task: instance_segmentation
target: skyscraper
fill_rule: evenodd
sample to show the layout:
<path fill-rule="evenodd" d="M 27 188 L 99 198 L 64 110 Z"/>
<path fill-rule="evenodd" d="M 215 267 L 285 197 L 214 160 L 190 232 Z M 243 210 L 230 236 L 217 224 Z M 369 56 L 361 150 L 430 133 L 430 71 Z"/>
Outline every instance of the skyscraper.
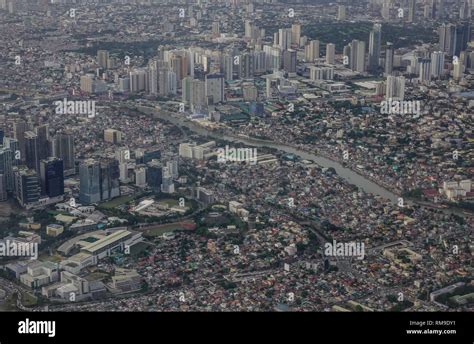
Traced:
<path fill-rule="evenodd" d="M 436 78 L 441 77 L 444 73 L 444 52 L 440 51 L 436 51 L 431 54 L 431 75 Z"/>
<path fill-rule="evenodd" d="M 404 99 L 405 87 L 405 79 L 403 76 L 397 77 L 389 75 L 386 80 L 386 97 L 387 99 L 402 100 Z"/>
<path fill-rule="evenodd" d="M 107 68 L 107 63 L 109 59 L 109 52 L 106 50 L 98 50 L 97 53 L 97 59 L 98 65 L 102 68 Z"/>
<path fill-rule="evenodd" d="M 387 45 L 385 57 L 385 74 L 386 76 L 392 74 L 393 70 L 394 55 L 394 51 L 392 43 L 387 43 Z"/>
<path fill-rule="evenodd" d="M 207 74 L 205 77 L 205 84 L 206 98 L 209 104 L 215 104 L 220 103 L 224 101 L 224 78 L 222 74 Z"/>
<path fill-rule="evenodd" d="M 10 192 L 14 190 L 13 179 L 13 166 L 14 154 L 11 149 L 7 147 L 0 148 L 0 173 L 4 178 L 4 187 L 5 191 L 9 191 Z"/>
<path fill-rule="evenodd" d="M 106 159 L 99 161 L 90 159 L 83 162 L 79 167 L 80 179 L 80 191 L 79 198 L 81 202 L 87 204 L 96 203 L 114 198 L 120 196 L 120 186 L 119 181 L 120 173 L 118 163 L 118 161 L 111 159 Z"/>
<path fill-rule="evenodd" d="M 74 140 L 73 135 L 65 132 L 59 134 L 53 139 L 52 146 L 52 156 L 59 158 L 63 161 L 64 175 L 66 176 L 71 175 L 75 173 L 75 151 Z"/>
<path fill-rule="evenodd" d="M 41 189 L 38 176 L 36 171 L 30 169 L 24 168 L 15 168 L 14 173 L 15 195 L 17 199 L 21 206 L 26 206 L 29 204 L 37 202 L 39 200 L 40 194 Z"/>
<path fill-rule="evenodd" d="M 419 64 L 420 67 L 419 72 L 419 81 L 423 83 L 425 82 L 429 82 L 431 79 L 431 60 L 429 59 L 420 59 Z"/>
<path fill-rule="evenodd" d="M 363 41 L 353 40 L 351 43 L 350 58 L 349 62 L 350 66 L 350 68 L 354 71 L 360 72 L 361 73 L 365 71 L 365 42 Z"/>
<path fill-rule="evenodd" d="M 338 8 L 337 20 L 342 21 L 346 20 L 346 6 L 344 5 L 339 5 Z"/>
<path fill-rule="evenodd" d="M 38 173 L 40 166 L 39 162 L 40 162 L 39 150 L 38 135 L 31 131 L 27 131 L 25 134 L 25 155 L 26 163 L 27 167 L 34 170 Z"/>
<path fill-rule="evenodd" d="M 18 142 L 19 148 L 21 155 L 20 159 L 23 163 L 25 160 L 25 132 L 29 130 L 29 128 L 28 124 L 24 121 L 14 122 L 13 132 L 14 130 L 14 137 Z"/>
<path fill-rule="evenodd" d="M 279 44 L 280 50 L 282 50 L 283 51 L 288 49 L 291 48 L 292 40 L 292 29 L 279 29 Z"/>
<path fill-rule="evenodd" d="M 297 59 L 297 55 L 295 50 L 289 49 L 291 50 L 285 50 L 283 53 L 283 67 L 286 72 L 291 73 L 296 73 Z"/>
<path fill-rule="evenodd" d="M 369 70 L 372 72 L 376 71 L 379 65 L 380 54 L 381 48 L 381 28 L 382 28 L 381 24 L 374 24 L 373 29 L 370 33 L 369 40 Z"/>
<path fill-rule="evenodd" d="M 335 62 L 335 45 L 332 43 L 328 43 L 326 46 L 326 63 L 329 64 L 334 64 Z"/>
<path fill-rule="evenodd" d="M 412 23 L 413 22 L 415 21 L 416 9 L 416 0 L 409 0 L 408 3 L 408 22 Z"/>
<path fill-rule="evenodd" d="M 300 40 L 301 34 L 301 25 L 299 24 L 292 24 L 291 31 L 291 43 L 294 44 L 299 47 Z"/>
<path fill-rule="evenodd" d="M 312 40 L 306 45 L 305 50 L 305 57 L 306 61 L 310 62 L 314 62 L 315 60 L 319 58 L 320 52 L 320 44 L 319 40 Z"/>
<path fill-rule="evenodd" d="M 63 162 L 60 158 L 51 157 L 40 161 L 40 170 L 41 186 L 42 194 L 46 195 L 49 197 L 56 197 L 64 194 L 64 173 Z"/>

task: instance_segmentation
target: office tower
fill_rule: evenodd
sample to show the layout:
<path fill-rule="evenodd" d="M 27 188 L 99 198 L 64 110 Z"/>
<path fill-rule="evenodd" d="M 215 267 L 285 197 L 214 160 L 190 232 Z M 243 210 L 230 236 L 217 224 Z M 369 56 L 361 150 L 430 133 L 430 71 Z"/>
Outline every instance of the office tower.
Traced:
<path fill-rule="evenodd" d="M 114 129 L 108 129 L 104 130 L 104 139 L 105 141 L 110 143 L 117 144 L 121 143 L 122 139 L 122 132 Z"/>
<path fill-rule="evenodd" d="M 419 64 L 419 81 L 423 83 L 428 82 L 431 80 L 431 60 L 429 59 L 420 59 Z"/>
<path fill-rule="evenodd" d="M 79 168 L 80 182 L 80 193 L 79 198 L 81 203 L 88 204 L 93 203 L 97 203 L 101 201 L 100 173 L 100 166 L 99 162 L 91 159 L 92 160 L 87 160 L 80 164 Z"/>
<path fill-rule="evenodd" d="M 24 162 L 25 160 L 25 132 L 29 130 L 29 128 L 28 124 L 24 121 L 19 121 L 21 122 L 15 122 L 14 125 L 13 129 L 14 133 L 14 138 L 18 141 L 18 145 L 20 152 L 20 161 Z"/>
<path fill-rule="evenodd" d="M 5 132 L 4 128 L 0 128 L 0 146 L 3 146 L 4 136 Z"/>
<path fill-rule="evenodd" d="M 394 54 L 394 49 L 392 43 L 387 43 L 387 45 L 385 57 L 385 75 L 389 75 L 392 74 L 393 70 Z"/>
<path fill-rule="evenodd" d="M 452 24 L 444 24 L 438 29 L 439 39 L 439 50 L 448 53 L 446 54 L 453 55 L 455 44 L 455 40 L 456 26 Z"/>
<path fill-rule="evenodd" d="M 467 49 L 468 43 L 470 40 L 470 33 L 471 29 L 469 21 L 465 21 L 461 23 L 456 25 L 453 51 L 455 56 L 460 56 L 461 52 Z"/>
<path fill-rule="evenodd" d="M 291 48 L 292 40 L 292 30 L 290 29 L 279 29 L 279 41 L 278 39 L 280 50 L 282 50 L 283 51 L 288 49 Z"/>
<path fill-rule="evenodd" d="M 283 68 L 286 72 L 291 73 L 296 73 L 297 59 L 297 54 L 295 50 L 285 50 L 283 53 Z"/>
<path fill-rule="evenodd" d="M 3 148 L 8 148 L 11 150 L 12 158 L 12 166 L 16 166 L 21 164 L 21 160 L 20 157 L 21 153 L 19 149 L 19 141 L 13 138 L 4 137 L 3 143 Z"/>
<path fill-rule="evenodd" d="M 31 131 L 27 131 L 25 134 L 25 160 L 27 167 L 36 171 L 39 172 L 39 161 L 40 163 L 39 150 L 38 137 L 35 133 Z"/>
<path fill-rule="evenodd" d="M 45 159 L 50 156 L 49 151 L 49 136 L 48 125 L 42 125 L 34 129 L 37 136 L 38 142 L 38 156 L 40 160 Z"/>
<path fill-rule="evenodd" d="M 170 60 L 170 65 L 171 69 L 176 75 L 177 88 L 181 88 L 181 83 L 183 78 L 189 75 L 188 70 L 189 72 L 189 61 L 188 54 L 185 52 L 179 51 L 181 52 L 174 52 Z"/>
<path fill-rule="evenodd" d="M 52 156 L 59 158 L 63 161 L 64 175 L 66 176 L 75 174 L 75 152 L 74 139 L 72 134 L 67 133 L 60 133 L 53 139 L 52 146 Z"/>
<path fill-rule="evenodd" d="M 233 71 L 234 59 L 232 55 L 230 54 L 223 54 L 221 58 L 220 70 L 221 72 L 224 76 L 226 81 L 230 81 L 233 80 Z"/>
<path fill-rule="evenodd" d="M 149 187 L 155 190 L 161 190 L 161 187 L 163 175 L 163 167 L 161 163 L 157 160 L 152 160 L 151 162 L 147 163 L 146 180 Z"/>
<path fill-rule="evenodd" d="M 371 72 L 375 72 L 379 65 L 381 46 L 381 24 L 374 24 L 373 29 L 370 33 L 369 40 L 369 69 Z"/>
<path fill-rule="evenodd" d="M 342 21 L 346 20 L 346 6 L 344 5 L 339 5 L 338 7 L 338 11 L 337 20 Z"/>
<path fill-rule="evenodd" d="M 397 77 L 389 75 L 386 80 L 386 99 L 402 100 L 404 99 L 405 87 L 405 79 L 403 76 Z"/>
<path fill-rule="evenodd" d="M 21 206 L 26 206 L 30 204 L 38 201 L 40 197 L 40 193 L 41 189 L 39 179 L 36 171 L 30 169 L 22 168 L 15 168 L 14 173 L 15 195 L 17 200 Z"/>
<path fill-rule="evenodd" d="M 205 81 L 197 80 L 198 79 L 193 79 L 190 83 L 190 89 L 189 104 L 191 108 L 193 111 L 198 110 L 204 109 L 206 105 L 206 85 Z"/>
<path fill-rule="evenodd" d="M 334 64 L 335 62 L 335 45 L 332 43 L 330 43 L 326 45 L 326 63 L 329 64 Z"/>
<path fill-rule="evenodd" d="M 205 94 L 208 104 L 213 104 L 222 103 L 224 100 L 224 78 L 222 74 L 207 74 L 205 77 Z"/>
<path fill-rule="evenodd" d="M 444 52 L 440 51 L 436 51 L 431 54 L 431 75 L 436 78 L 438 78 L 444 74 Z"/>
<path fill-rule="evenodd" d="M 315 61 L 319 58 L 320 52 L 320 44 L 319 40 L 313 40 L 309 42 L 309 43 L 305 48 L 305 57 L 306 61 L 310 62 L 314 62 Z"/>
<path fill-rule="evenodd" d="M 120 173 L 118 161 L 114 159 L 105 159 L 100 161 L 100 184 L 102 197 L 101 199 L 102 201 L 107 200 L 120 196 L 120 182 L 119 184 Z"/>
<path fill-rule="evenodd" d="M 13 171 L 14 153 L 11 149 L 7 147 L 0 148 L 0 174 L 2 174 L 4 178 L 4 187 L 6 191 L 11 192 L 14 190 L 13 177 Z"/>
<path fill-rule="evenodd" d="M 64 170 L 63 161 L 60 159 L 55 157 L 51 157 L 47 159 L 41 160 L 40 165 L 40 170 L 41 186 L 42 194 L 46 195 L 49 197 L 56 197 L 64 194 Z"/>
<path fill-rule="evenodd" d="M 142 70 L 137 70 L 131 71 L 129 75 L 130 79 L 130 91 L 131 93 L 135 93 L 146 90 L 147 78 L 147 73 L 145 70 L 141 69 Z"/>
<path fill-rule="evenodd" d="M 98 65 L 102 68 L 107 68 L 108 64 L 109 56 L 109 52 L 106 50 L 98 50 L 97 53 L 97 59 Z"/>
<path fill-rule="evenodd" d="M 412 23 L 415 21 L 416 9 L 416 0 L 408 0 L 408 22 Z"/>
<path fill-rule="evenodd" d="M 292 44 L 296 44 L 299 48 L 299 44 L 301 35 L 301 25 L 299 24 L 292 24 L 291 31 L 291 42 Z"/>
<path fill-rule="evenodd" d="M 80 181 L 80 193 L 79 198 L 81 203 L 89 204 L 109 200 L 120 195 L 120 184 L 119 182 L 120 174 L 118 161 L 111 159 L 106 159 L 99 161 L 90 159 L 83 162 L 79 167 Z"/>

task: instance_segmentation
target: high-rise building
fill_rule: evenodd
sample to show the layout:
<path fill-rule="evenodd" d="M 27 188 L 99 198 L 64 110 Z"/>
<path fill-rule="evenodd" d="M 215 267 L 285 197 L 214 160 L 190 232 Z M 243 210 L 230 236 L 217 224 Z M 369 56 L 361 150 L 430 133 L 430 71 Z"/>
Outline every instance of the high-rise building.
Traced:
<path fill-rule="evenodd" d="M 242 79 L 253 78 L 255 70 L 255 63 L 254 54 L 247 52 L 241 55 L 240 54 L 238 70 L 239 72 L 239 78 Z"/>
<path fill-rule="evenodd" d="M 281 51 L 288 50 L 290 47 L 291 49 L 292 39 L 292 29 L 288 29 L 279 29 L 279 37 L 278 41 L 280 49 Z"/>
<path fill-rule="evenodd" d="M 439 39 L 439 47 L 440 51 L 446 52 L 447 54 L 452 55 L 454 54 L 455 40 L 456 26 L 452 24 L 444 24 L 438 29 Z"/>
<path fill-rule="evenodd" d="M 66 132 L 62 132 L 57 135 L 53 140 L 52 145 L 52 156 L 59 158 L 63 161 L 64 173 L 65 176 L 75 174 L 75 152 L 74 139 L 72 134 Z"/>
<path fill-rule="evenodd" d="M 365 42 L 363 41 L 353 40 L 351 43 L 350 57 L 349 61 L 350 67 L 353 71 L 356 71 L 361 73 L 365 71 Z"/>
<path fill-rule="evenodd" d="M 27 167 L 34 170 L 38 173 L 40 166 L 39 146 L 38 139 L 38 135 L 31 131 L 27 131 L 25 134 L 25 159 Z"/>
<path fill-rule="evenodd" d="M 404 99 L 405 89 L 405 79 L 403 76 L 397 77 L 389 75 L 386 80 L 386 99 L 402 100 Z"/>
<path fill-rule="evenodd" d="M 194 110 L 203 109 L 206 105 L 206 86 L 204 81 L 194 79 L 191 83 L 190 105 L 190 107 Z"/>
<path fill-rule="evenodd" d="M 145 91 L 147 87 L 147 72 L 143 69 L 139 69 L 141 70 L 137 70 L 131 71 L 129 75 L 130 79 L 130 92 L 133 93 L 137 93 L 143 91 Z"/>
<path fill-rule="evenodd" d="M 20 152 L 20 161 L 24 162 L 25 160 L 25 132 L 29 130 L 29 128 L 28 124 L 24 121 L 14 122 L 13 132 L 14 130 L 14 137 L 18 142 L 18 144 Z"/>
<path fill-rule="evenodd" d="M 152 160 L 151 162 L 147 163 L 146 180 L 149 187 L 155 190 L 161 190 L 162 179 L 163 175 L 163 167 L 161 163 L 157 160 Z"/>
<path fill-rule="evenodd" d="M 429 82 L 431 79 L 431 60 L 429 59 L 420 59 L 419 64 L 419 81 L 423 83 L 425 82 Z"/>
<path fill-rule="evenodd" d="M 42 194 L 46 195 L 49 197 L 56 197 L 64 194 L 64 172 L 63 161 L 60 159 L 55 157 L 51 157 L 47 159 L 41 160 L 40 165 L 40 170 L 41 186 Z"/>
<path fill-rule="evenodd" d="M 109 52 L 106 50 L 98 50 L 97 53 L 97 59 L 98 65 L 102 68 L 107 68 L 108 64 L 109 56 Z"/>
<path fill-rule="evenodd" d="M 208 104 L 215 104 L 220 103 L 224 101 L 224 78 L 222 74 L 207 74 L 205 77 L 205 91 L 206 97 Z"/>
<path fill-rule="evenodd" d="M 381 46 L 381 24 L 374 24 L 373 29 L 370 33 L 369 40 L 369 70 L 372 72 L 376 71 L 379 65 Z"/>
<path fill-rule="evenodd" d="M 346 6 L 344 5 L 338 5 L 338 9 L 337 20 L 342 21 L 346 20 Z"/>
<path fill-rule="evenodd" d="M 311 62 L 313 62 L 319 58 L 320 54 L 320 44 L 319 40 L 312 40 L 306 45 L 305 50 L 305 57 L 306 61 Z"/>
<path fill-rule="evenodd" d="M 38 155 L 40 160 L 45 159 L 50 156 L 49 151 L 49 138 L 48 125 L 42 125 L 40 126 L 35 128 L 35 132 L 37 136 L 38 140 Z"/>
<path fill-rule="evenodd" d="M 415 21 L 416 11 L 416 0 L 408 0 L 408 22 L 412 23 Z"/>
<path fill-rule="evenodd" d="M 436 78 L 438 78 L 444 74 L 444 52 L 440 51 L 436 51 L 431 53 L 431 75 Z"/>
<path fill-rule="evenodd" d="M 328 43 L 326 46 L 326 63 L 329 64 L 334 64 L 335 62 L 335 45 L 332 43 Z"/>
<path fill-rule="evenodd" d="M 114 129 L 108 129 L 104 130 L 104 139 L 107 143 L 108 142 L 115 144 L 121 143 L 122 139 L 122 132 Z"/>
<path fill-rule="evenodd" d="M 120 195 L 120 186 L 119 182 L 120 174 L 118 161 L 111 159 L 106 159 L 99 161 L 91 159 L 83 162 L 79 167 L 80 181 L 80 191 L 79 198 L 81 203 L 89 204 L 109 200 Z"/>
<path fill-rule="evenodd" d="M 26 206 L 30 204 L 38 201 L 40 197 L 40 193 L 41 189 L 39 179 L 36 171 L 30 169 L 24 168 L 14 168 L 15 197 L 21 206 Z"/>
<path fill-rule="evenodd" d="M 297 54 L 295 50 L 289 49 L 291 50 L 285 50 L 283 53 L 283 68 L 286 72 L 291 73 L 296 73 L 297 59 Z"/>
<path fill-rule="evenodd" d="M 299 44 L 301 35 L 301 25 L 299 24 L 292 24 L 291 31 L 291 42 L 292 44 L 296 44 L 299 48 Z"/>
<path fill-rule="evenodd" d="M 233 80 L 233 71 L 234 59 L 232 55 L 230 54 L 223 54 L 221 58 L 220 70 L 221 72 L 224 76 L 226 81 L 230 81 Z"/>
<path fill-rule="evenodd" d="M 13 170 L 14 152 L 8 147 L 4 147 L 0 149 L 0 173 L 4 179 L 4 187 L 5 191 L 11 192 L 14 190 L 13 177 Z"/>
<path fill-rule="evenodd" d="M 6 188 L 6 179 L 4 175 L 0 173 L 0 202 L 2 202 L 7 201 L 8 197 L 7 191 Z"/>
<path fill-rule="evenodd" d="M 392 44 L 391 43 L 387 43 L 387 46 L 385 56 L 385 75 L 391 75 L 393 71 L 394 57 L 394 49 Z"/>

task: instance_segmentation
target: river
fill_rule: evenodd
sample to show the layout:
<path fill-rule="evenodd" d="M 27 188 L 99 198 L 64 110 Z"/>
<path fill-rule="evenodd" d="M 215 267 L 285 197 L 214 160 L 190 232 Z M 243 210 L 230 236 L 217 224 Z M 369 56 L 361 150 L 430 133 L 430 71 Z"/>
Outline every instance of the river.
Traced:
<path fill-rule="evenodd" d="M 200 135 L 223 140 L 243 143 L 249 146 L 274 148 L 282 151 L 296 155 L 303 159 L 312 161 L 324 168 L 334 168 L 337 174 L 349 183 L 354 185 L 368 193 L 376 195 L 395 203 L 398 201 L 399 196 L 392 192 L 371 181 L 365 177 L 346 167 L 337 162 L 313 153 L 301 150 L 288 145 L 269 141 L 250 138 L 220 133 L 203 127 L 191 121 L 174 116 L 170 113 L 150 107 L 138 106 L 136 110 L 148 114 L 152 114 L 156 117 L 170 122 L 176 125 L 183 126 Z"/>

